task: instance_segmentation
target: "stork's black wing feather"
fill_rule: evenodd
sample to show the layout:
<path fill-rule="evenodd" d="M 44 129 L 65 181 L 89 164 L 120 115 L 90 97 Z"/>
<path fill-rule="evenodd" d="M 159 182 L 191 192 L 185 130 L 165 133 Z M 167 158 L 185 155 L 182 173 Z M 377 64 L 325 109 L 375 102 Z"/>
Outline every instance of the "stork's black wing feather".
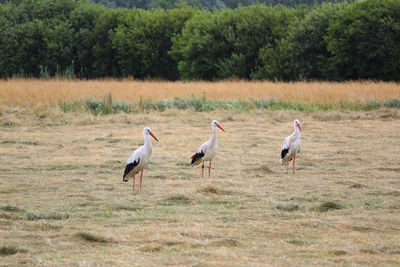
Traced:
<path fill-rule="evenodd" d="M 281 158 L 282 160 L 289 151 L 289 147 L 285 149 L 282 149 L 281 154 Z"/>
<path fill-rule="evenodd" d="M 132 170 L 139 164 L 140 160 L 141 159 L 139 159 L 135 160 L 135 161 L 128 164 L 126 166 L 123 177 L 123 181 L 128 181 L 126 180 L 125 179 L 126 175 L 128 175 L 131 170 Z"/>
<path fill-rule="evenodd" d="M 202 151 L 200 152 L 195 154 L 191 157 L 192 159 L 191 164 L 193 164 L 204 156 L 204 152 Z"/>

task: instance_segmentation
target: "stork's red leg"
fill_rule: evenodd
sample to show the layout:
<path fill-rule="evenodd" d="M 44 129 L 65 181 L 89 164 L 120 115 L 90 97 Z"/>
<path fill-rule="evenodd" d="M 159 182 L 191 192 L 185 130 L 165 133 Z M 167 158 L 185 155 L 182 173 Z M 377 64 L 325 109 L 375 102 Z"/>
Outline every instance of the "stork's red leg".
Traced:
<path fill-rule="evenodd" d="M 133 192 L 135 189 L 135 174 L 133 177 Z"/>
<path fill-rule="evenodd" d="M 289 160 L 287 162 L 287 173 L 288 175 L 288 170 Z"/>
<path fill-rule="evenodd" d="M 211 164 L 212 160 L 210 160 L 209 167 L 209 178 L 210 176 L 211 168 Z"/>
<path fill-rule="evenodd" d="M 295 172 L 295 157 L 294 155 L 293 164 L 293 175 Z"/>
<path fill-rule="evenodd" d="M 202 179 L 204 176 L 204 161 L 202 164 Z"/>
<path fill-rule="evenodd" d="M 142 182 L 143 170 L 141 171 L 140 182 L 140 192 L 142 187 Z"/>

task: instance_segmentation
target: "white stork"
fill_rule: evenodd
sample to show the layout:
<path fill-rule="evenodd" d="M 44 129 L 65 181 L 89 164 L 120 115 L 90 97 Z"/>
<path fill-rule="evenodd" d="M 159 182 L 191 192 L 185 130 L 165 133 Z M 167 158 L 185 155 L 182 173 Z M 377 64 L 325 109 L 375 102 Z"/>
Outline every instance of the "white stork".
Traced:
<path fill-rule="evenodd" d="M 204 163 L 205 161 L 209 161 L 209 176 L 210 178 L 211 166 L 211 162 L 213 158 L 214 158 L 218 151 L 217 134 L 216 127 L 220 128 L 221 130 L 225 131 L 216 119 L 211 122 L 212 131 L 212 135 L 207 142 L 203 143 L 197 150 L 195 154 L 191 157 L 191 162 L 192 166 L 200 164 L 201 161 L 202 163 L 202 177 L 204 177 Z"/>
<path fill-rule="evenodd" d="M 150 137 L 151 135 L 158 143 L 158 140 L 152 132 L 150 128 L 146 127 L 143 130 L 144 140 L 145 142 L 143 146 L 134 151 L 127 161 L 127 164 L 124 172 L 123 179 L 124 182 L 127 182 L 129 177 L 133 177 L 133 192 L 135 189 L 135 175 L 141 171 L 140 182 L 140 191 L 142 186 L 142 181 L 143 171 L 147 166 L 149 162 L 152 151 L 152 143 Z"/>
<path fill-rule="evenodd" d="M 295 119 L 297 120 L 294 120 L 294 132 L 289 136 L 285 138 L 283 143 L 280 162 L 282 166 L 285 164 L 287 165 L 287 172 L 288 174 L 288 170 L 289 160 L 290 162 L 293 158 L 293 175 L 295 172 L 295 162 L 296 154 L 300 152 L 301 144 L 301 139 L 300 133 L 301 129 L 299 120 Z"/>

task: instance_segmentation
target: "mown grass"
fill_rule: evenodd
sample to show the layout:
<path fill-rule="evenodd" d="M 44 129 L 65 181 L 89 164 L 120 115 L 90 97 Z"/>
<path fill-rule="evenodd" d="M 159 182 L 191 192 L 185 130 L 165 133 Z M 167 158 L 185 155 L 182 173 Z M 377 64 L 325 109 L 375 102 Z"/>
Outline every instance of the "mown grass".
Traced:
<path fill-rule="evenodd" d="M 384 107 L 387 108 L 400 109 L 400 99 L 392 99 L 384 101 L 373 100 L 367 101 L 355 101 L 331 103 L 296 103 L 288 102 L 272 99 L 248 99 L 226 100 L 214 100 L 203 97 L 198 98 L 193 96 L 189 98 L 183 98 L 177 97 L 171 100 L 144 100 L 142 99 L 138 102 L 113 102 L 111 94 L 104 99 L 89 99 L 77 101 L 69 103 L 65 101 L 60 101 L 59 106 L 63 112 L 89 112 L 95 115 L 104 115 L 120 113 L 128 113 L 126 114 L 155 111 L 158 112 L 163 112 L 168 109 L 189 110 L 197 112 L 208 112 L 216 110 L 236 110 L 240 111 L 263 110 L 277 111 L 280 110 L 286 110 L 302 112 L 338 110 L 357 111 L 369 111 L 379 109 Z"/>
<path fill-rule="evenodd" d="M 61 112 L 58 107 L 51 109 L 46 116 L 36 116 L 35 107 L 5 107 L 0 118 L 0 218 L 0 245 L 15 248 L 1 256 L 0 265 L 11 266 L 27 265 L 32 266 L 245 266 L 318 266 L 322 265 L 365 266 L 396 266 L 400 264 L 399 227 L 399 175 L 400 149 L 398 140 L 400 129 L 399 109 L 383 109 L 368 111 L 342 111 L 338 110 L 301 112 L 290 110 L 251 109 L 245 112 L 236 109 L 195 112 L 193 107 L 164 109 L 165 111 L 121 113 L 105 116 L 94 115 L 89 112 Z M 139 176 L 135 177 L 137 189 L 132 193 L 132 180 L 124 184 L 122 177 L 126 160 L 135 148 L 143 144 L 142 128 L 149 125 L 161 142 L 154 144 L 149 166 L 144 170 L 142 191 L 138 190 Z M 211 133 L 210 121 L 217 118 L 227 132 L 218 131 L 219 152 L 212 163 L 211 177 L 201 175 L 201 166 L 190 167 L 190 157 L 199 145 L 208 139 Z M 302 122 L 302 149 L 296 161 L 295 175 L 280 168 L 279 159 L 283 138 L 292 132 L 294 117 Z M 13 121 L 13 127 L 6 126 L 8 121 Z M 32 146 L 28 141 L 38 143 Z"/>

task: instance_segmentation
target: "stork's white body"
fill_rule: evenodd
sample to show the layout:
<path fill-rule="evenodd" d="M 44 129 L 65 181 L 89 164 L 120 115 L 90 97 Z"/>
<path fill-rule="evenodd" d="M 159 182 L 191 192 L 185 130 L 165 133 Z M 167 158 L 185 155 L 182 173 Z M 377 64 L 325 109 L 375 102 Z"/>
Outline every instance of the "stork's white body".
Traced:
<path fill-rule="evenodd" d="M 143 170 L 146 168 L 149 163 L 152 152 L 152 143 L 150 137 L 151 136 L 158 141 L 158 140 L 151 131 L 151 129 L 147 127 L 143 129 L 144 141 L 144 145 L 135 150 L 132 154 L 127 161 L 127 163 L 123 177 L 123 181 L 127 182 L 130 177 L 133 177 L 133 191 L 135 187 L 135 175 L 141 171 L 140 184 L 140 188 L 141 190 Z"/>
<path fill-rule="evenodd" d="M 147 134 L 147 137 L 145 137 L 145 144 L 133 152 L 127 161 L 127 165 L 135 162 L 139 160 L 139 163 L 131 170 L 129 172 L 126 176 L 127 177 L 132 177 L 147 167 L 150 161 L 150 157 L 152 153 L 152 144 L 149 136 Z"/>
<path fill-rule="evenodd" d="M 196 152 L 197 153 L 192 156 L 192 160 L 191 162 L 192 166 L 195 165 L 202 163 L 202 177 L 204 174 L 204 163 L 205 161 L 209 161 L 209 175 L 210 177 L 211 169 L 211 164 L 212 160 L 216 155 L 218 152 L 218 144 L 217 127 L 224 131 L 226 131 L 219 125 L 218 121 L 214 120 L 211 123 L 212 130 L 212 134 L 208 141 L 199 146 L 199 147 Z"/>
<path fill-rule="evenodd" d="M 215 157 L 218 152 L 218 139 L 216 129 L 214 126 L 213 129 L 212 135 L 207 142 L 203 143 L 197 150 L 196 153 L 200 153 L 202 152 L 205 154 L 204 155 L 201 159 L 201 161 L 197 161 L 193 164 L 196 165 L 200 164 L 200 162 L 210 161 Z"/>
<path fill-rule="evenodd" d="M 294 160 L 295 160 L 296 155 L 300 152 L 301 144 L 301 136 L 300 129 L 301 131 L 300 125 L 298 120 L 294 120 L 294 132 L 289 136 L 285 138 L 282 146 L 281 157 L 280 161 L 281 165 L 288 165 L 289 161 Z M 293 162 L 293 173 L 294 171 L 294 166 L 295 162 Z"/>

